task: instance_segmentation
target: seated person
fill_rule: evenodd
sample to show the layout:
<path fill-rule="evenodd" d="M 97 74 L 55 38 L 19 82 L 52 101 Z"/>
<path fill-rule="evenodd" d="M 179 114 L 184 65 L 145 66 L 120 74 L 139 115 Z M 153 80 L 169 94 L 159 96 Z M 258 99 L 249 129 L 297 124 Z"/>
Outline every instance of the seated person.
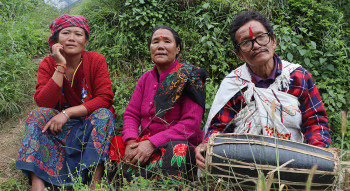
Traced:
<path fill-rule="evenodd" d="M 124 119 L 122 135 L 119 135 L 113 138 L 110 150 L 111 155 L 111 159 L 116 161 L 114 168 L 121 161 L 125 161 L 127 165 L 122 163 L 123 176 L 129 181 L 132 180 L 132 175 L 141 176 L 148 178 L 159 173 L 160 170 L 163 175 L 170 175 L 173 177 L 181 176 L 185 178 L 189 178 L 195 166 L 194 149 L 203 139 L 203 135 L 200 126 L 203 114 L 203 108 L 205 104 L 205 88 L 204 83 L 206 76 L 204 69 L 198 69 L 191 65 L 186 63 L 178 63 L 177 58 L 181 50 L 181 39 L 177 32 L 167 26 L 159 26 L 154 28 L 148 43 L 151 54 L 151 58 L 155 65 L 152 69 L 141 76 L 136 86 L 133 94 L 124 114 Z M 109 177 L 114 179 L 113 174 L 114 169 L 111 168 Z"/>
<path fill-rule="evenodd" d="M 237 56 L 245 63 L 230 73 L 222 82 L 211 107 L 205 127 L 205 140 L 195 149 L 197 166 L 201 169 L 205 169 L 205 160 L 202 154 L 206 149 L 206 144 L 208 139 L 211 134 L 218 133 L 261 134 L 262 135 L 273 136 L 298 142 L 304 142 L 316 146 L 328 148 L 331 142 L 327 117 L 321 98 L 310 73 L 300 65 L 291 63 L 280 59 L 274 52 L 277 43 L 276 36 L 268 19 L 264 16 L 255 11 L 246 11 L 238 15 L 231 24 L 230 34 Z"/>
<path fill-rule="evenodd" d="M 80 176 L 82 181 L 85 184 L 89 180 L 88 174 L 89 170 L 95 170 L 92 187 L 99 182 L 103 173 L 103 162 L 108 159 L 110 141 L 114 134 L 114 110 L 112 106 L 114 94 L 111 89 L 111 82 L 106 62 L 104 56 L 96 52 L 84 51 L 89 35 L 89 26 L 85 17 L 78 15 L 63 15 L 51 22 L 50 26 L 52 33 L 48 41 L 51 51 L 51 55 L 43 59 L 38 68 L 38 80 L 34 97 L 36 103 L 39 107 L 31 112 L 25 124 L 26 131 L 20 147 L 16 164 L 16 168 L 21 169 L 23 173 L 29 176 L 32 186 L 32 190 L 44 190 L 46 186 L 69 186 L 73 184 L 72 176 L 77 181 Z"/>

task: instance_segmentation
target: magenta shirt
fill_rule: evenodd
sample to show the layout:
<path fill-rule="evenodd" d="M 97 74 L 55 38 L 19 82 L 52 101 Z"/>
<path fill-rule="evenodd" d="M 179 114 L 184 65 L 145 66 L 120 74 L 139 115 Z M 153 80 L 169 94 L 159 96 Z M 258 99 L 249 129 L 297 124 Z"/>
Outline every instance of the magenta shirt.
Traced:
<path fill-rule="evenodd" d="M 123 132 L 122 132 L 124 144 L 129 139 L 136 139 L 140 136 L 149 135 L 150 142 L 156 147 L 166 142 L 178 140 L 187 140 L 192 146 L 196 146 L 201 143 L 203 136 L 202 130 L 200 128 L 202 118 L 203 108 L 192 100 L 187 95 L 182 95 L 169 111 L 160 119 L 155 116 L 154 97 L 158 88 L 169 73 L 178 63 L 176 60 L 171 67 L 161 73 L 159 77 L 159 83 L 157 80 L 157 70 L 155 66 L 152 69 L 141 76 L 136 86 L 133 94 L 124 114 Z M 141 124 L 140 131 L 138 130 Z"/>

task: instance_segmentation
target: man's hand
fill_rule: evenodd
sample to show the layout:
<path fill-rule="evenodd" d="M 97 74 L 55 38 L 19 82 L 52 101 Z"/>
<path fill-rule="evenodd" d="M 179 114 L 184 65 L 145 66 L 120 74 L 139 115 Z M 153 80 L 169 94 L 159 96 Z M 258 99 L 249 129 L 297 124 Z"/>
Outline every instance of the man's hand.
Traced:
<path fill-rule="evenodd" d="M 42 131 L 43 134 L 47 129 L 50 129 L 51 133 L 54 135 L 61 132 L 62 130 L 63 125 L 68 121 L 67 117 L 62 113 L 60 113 L 58 114 L 52 118 L 51 118 L 49 122 L 47 122 Z"/>
<path fill-rule="evenodd" d="M 196 147 L 195 150 L 195 155 L 196 161 L 198 168 L 199 168 L 204 171 L 205 169 L 205 158 L 203 156 L 204 151 L 206 151 L 207 147 L 207 143 L 202 143 Z"/>
<path fill-rule="evenodd" d="M 155 147 L 149 140 L 145 140 L 138 143 L 138 146 L 136 150 L 137 152 L 136 156 L 130 161 L 131 164 L 141 166 L 145 164 L 147 162 L 155 148 Z"/>

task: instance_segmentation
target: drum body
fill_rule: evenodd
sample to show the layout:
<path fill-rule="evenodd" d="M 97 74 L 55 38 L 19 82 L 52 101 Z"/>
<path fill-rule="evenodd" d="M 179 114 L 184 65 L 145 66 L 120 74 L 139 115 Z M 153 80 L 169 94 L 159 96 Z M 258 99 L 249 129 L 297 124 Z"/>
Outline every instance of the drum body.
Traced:
<path fill-rule="evenodd" d="M 225 179 L 224 180 L 245 185 L 254 185 L 258 179 L 258 171 L 264 172 L 265 176 L 270 172 L 274 170 L 274 176 L 273 183 L 287 184 L 289 188 L 304 190 L 310 173 L 313 166 L 317 164 L 317 168 L 314 174 L 312 182 L 312 190 L 318 190 L 331 189 L 337 177 L 339 166 L 339 159 L 337 153 L 334 151 L 302 143 L 265 136 L 260 135 L 240 134 L 213 134 L 209 139 L 205 158 L 206 160 L 206 171 L 210 173 L 213 177 Z"/>

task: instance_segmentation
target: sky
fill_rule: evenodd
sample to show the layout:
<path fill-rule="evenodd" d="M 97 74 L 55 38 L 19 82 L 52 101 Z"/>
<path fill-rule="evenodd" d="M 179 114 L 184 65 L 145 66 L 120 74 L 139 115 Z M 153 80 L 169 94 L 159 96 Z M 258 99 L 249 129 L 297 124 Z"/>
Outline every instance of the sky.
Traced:
<path fill-rule="evenodd" d="M 45 4 L 46 3 L 50 5 L 52 5 L 58 8 L 59 9 L 63 9 L 75 2 L 80 1 L 78 0 L 45 0 Z"/>

